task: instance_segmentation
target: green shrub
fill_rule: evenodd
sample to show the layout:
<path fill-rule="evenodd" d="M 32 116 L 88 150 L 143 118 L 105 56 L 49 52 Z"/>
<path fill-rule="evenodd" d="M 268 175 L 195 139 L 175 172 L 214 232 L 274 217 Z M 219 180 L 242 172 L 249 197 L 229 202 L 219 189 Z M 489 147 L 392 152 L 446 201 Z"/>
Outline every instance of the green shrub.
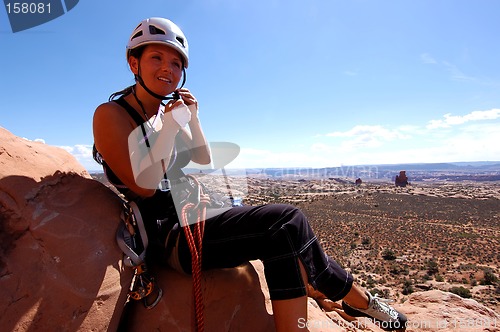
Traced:
<path fill-rule="evenodd" d="M 485 269 L 484 272 L 484 277 L 482 281 L 480 282 L 484 285 L 494 285 L 498 282 L 498 278 L 493 272 L 491 269 Z"/>
<path fill-rule="evenodd" d="M 407 266 L 396 264 L 392 264 L 390 268 L 389 267 L 389 272 L 394 275 L 398 275 L 400 274 L 407 275 L 409 274 L 409 270 Z"/>
<path fill-rule="evenodd" d="M 396 255 L 395 252 L 389 249 L 385 249 L 382 254 L 382 257 L 386 260 L 394 260 L 396 259 Z"/>
<path fill-rule="evenodd" d="M 412 284 L 410 280 L 405 280 L 403 284 L 403 288 L 402 293 L 404 295 L 408 295 L 414 292 L 414 290 Z"/>
<path fill-rule="evenodd" d="M 366 281 L 367 285 L 367 287 L 372 288 L 375 286 L 376 282 L 371 276 L 369 276 Z"/>
<path fill-rule="evenodd" d="M 458 287 L 452 287 L 450 290 L 450 292 L 460 296 L 460 297 L 465 298 L 471 298 L 472 296 L 472 295 L 469 289 L 465 288 L 462 286 Z"/>
<path fill-rule="evenodd" d="M 432 280 L 432 276 L 431 276 L 427 274 L 424 274 L 422 278 L 424 282 L 431 280 Z"/>
<path fill-rule="evenodd" d="M 439 271 L 438 267 L 438 263 L 435 260 L 431 259 L 427 261 L 427 273 L 430 275 L 434 275 L 438 273 Z"/>
<path fill-rule="evenodd" d="M 377 295 L 383 298 L 390 298 L 390 293 L 388 289 L 381 290 L 377 288 L 374 288 L 370 290 L 369 291 L 373 297 L 374 296 Z"/>

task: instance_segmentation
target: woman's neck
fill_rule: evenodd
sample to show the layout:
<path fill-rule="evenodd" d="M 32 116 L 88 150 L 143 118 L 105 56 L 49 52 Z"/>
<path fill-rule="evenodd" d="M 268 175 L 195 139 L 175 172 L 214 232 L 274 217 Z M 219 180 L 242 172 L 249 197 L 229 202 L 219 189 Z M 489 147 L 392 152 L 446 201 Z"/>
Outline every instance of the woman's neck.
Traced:
<path fill-rule="evenodd" d="M 150 95 L 146 91 L 141 88 L 136 86 L 133 93 L 127 97 L 127 102 L 133 106 L 142 116 L 146 115 L 147 119 L 148 119 L 157 114 L 158 110 L 160 106 L 161 102 L 160 100 Z"/>

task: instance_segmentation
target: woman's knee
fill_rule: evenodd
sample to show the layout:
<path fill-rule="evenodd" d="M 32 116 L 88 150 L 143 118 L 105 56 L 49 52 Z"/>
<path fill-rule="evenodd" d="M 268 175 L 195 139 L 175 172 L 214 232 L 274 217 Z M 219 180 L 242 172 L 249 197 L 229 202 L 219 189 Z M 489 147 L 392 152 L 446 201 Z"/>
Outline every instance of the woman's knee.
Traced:
<path fill-rule="evenodd" d="M 313 232 L 304 213 L 298 208 L 294 206 L 286 204 L 276 204 L 269 208 L 274 211 L 269 216 L 269 221 L 271 224 L 270 230 L 273 238 L 277 236 L 284 235 L 293 242 L 298 242 L 307 241 L 310 237 L 314 236 Z"/>
<path fill-rule="evenodd" d="M 283 218 L 287 219 L 296 218 L 300 219 L 307 220 L 303 212 L 298 208 L 292 205 L 288 204 L 269 204 L 271 205 L 267 205 L 272 211 L 272 213 L 277 215 L 278 218 Z"/>

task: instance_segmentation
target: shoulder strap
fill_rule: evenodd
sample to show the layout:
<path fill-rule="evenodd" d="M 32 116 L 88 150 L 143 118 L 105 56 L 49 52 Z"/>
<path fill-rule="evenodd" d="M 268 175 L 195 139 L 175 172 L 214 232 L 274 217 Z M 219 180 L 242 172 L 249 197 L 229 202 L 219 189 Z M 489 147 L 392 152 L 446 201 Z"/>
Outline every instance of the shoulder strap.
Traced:
<path fill-rule="evenodd" d="M 114 102 L 123 107 L 136 123 L 138 126 L 142 125 L 145 121 L 133 107 L 121 96 L 119 99 L 113 100 Z"/>
<path fill-rule="evenodd" d="M 119 99 L 113 100 L 115 102 L 119 105 L 123 107 L 136 123 L 137 125 L 141 127 L 145 140 L 146 145 L 149 149 L 150 148 L 150 144 L 148 139 L 146 135 L 146 131 L 143 125 L 145 121 L 129 103 L 125 100 L 123 96 L 122 95 Z"/>

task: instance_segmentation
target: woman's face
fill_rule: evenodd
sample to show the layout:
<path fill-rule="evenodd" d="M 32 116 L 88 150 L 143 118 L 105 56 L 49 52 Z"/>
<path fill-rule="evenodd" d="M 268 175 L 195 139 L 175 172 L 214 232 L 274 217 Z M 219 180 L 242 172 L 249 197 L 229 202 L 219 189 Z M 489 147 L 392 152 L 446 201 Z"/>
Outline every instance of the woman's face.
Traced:
<path fill-rule="evenodd" d="M 180 54 L 174 49 L 166 45 L 160 44 L 151 44 L 146 46 L 141 56 L 140 61 L 138 59 L 131 57 L 129 61 L 131 69 L 134 74 L 138 74 L 139 69 L 140 67 L 140 74 L 146 85 L 150 89 L 154 92 L 161 95 L 167 95 L 173 92 L 177 87 L 182 76 L 183 62 Z"/>

